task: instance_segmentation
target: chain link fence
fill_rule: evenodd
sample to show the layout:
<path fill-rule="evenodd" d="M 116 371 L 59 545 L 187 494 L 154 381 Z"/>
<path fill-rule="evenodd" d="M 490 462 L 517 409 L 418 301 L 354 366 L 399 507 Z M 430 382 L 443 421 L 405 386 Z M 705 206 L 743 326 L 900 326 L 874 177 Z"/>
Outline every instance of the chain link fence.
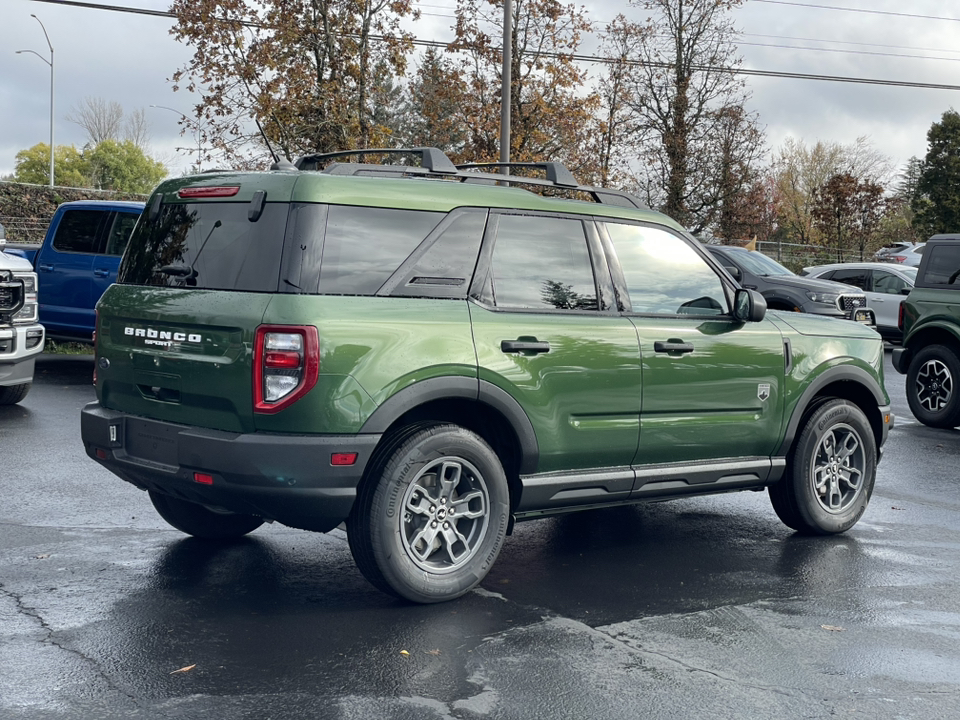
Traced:
<path fill-rule="evenodd" d="M 804 267 L 842 262 L 850 262 L 869 261 L 873 259 L 873 253 L 868 251 L 861 256 L 859 252 L 849 251 L 844 251 L 842 259 L 837 259 L 836 250 L 815 245 L 780 242 L 776 241 L 758 241 L 757 250 L 774 259 L 791 270 L 799 274 Z"/>

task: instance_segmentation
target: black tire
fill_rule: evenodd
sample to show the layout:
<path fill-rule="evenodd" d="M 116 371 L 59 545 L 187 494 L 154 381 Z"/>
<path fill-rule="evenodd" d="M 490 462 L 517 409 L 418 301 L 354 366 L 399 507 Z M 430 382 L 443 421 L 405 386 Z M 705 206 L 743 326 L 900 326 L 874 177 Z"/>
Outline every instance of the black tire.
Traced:
<path fill-rule="evenodd" d="M 916 352 L 909 365 L 906 382 L 906 395 L 911 411 L 920 422 L 931 427 L 940 428 L 952 428 L 960 424 L 960 362 L 955 351 L 947 346 L 939 345 L 930 345 Z"/>
<path fill-rule="evenodd" d="M 0 405 L 10 405 L 18 403 L 26 397 L 33 383 L 24 383 L 16 385 L 0 387 Z"/>
<path fill-rule="evenodd" d="M 185 533 L 201 539 L 222 540 L 239 538 L 253 531 L 263 524 L 263 518 L 250 515 L 215 511 L 197 503 L 189 502 L 149 490 L 150 499 L 159 515 L 171 526 Z"/>
<path fill-rule="evenodd" d="M 454 424 L 409 427 L 387 439 L 373 458 L 347 523 L 348 539 L 355 560 L 363 575 L 381 591 L 418 603 L 435 603 L 457 598 L 476 586 L 488 572 L 503 545 L 509 520 L 509 489 L 502 466 L 494 450 L 479 436 Z"/>
<path fill-rule="evenodd" d="M 816 407 L 806 419 L 796 442 L 787 459 L 786 473 L 783 479 L 767 488 L 775 513 L 789 527 L 804 534 L 821 535 L 842 533 L 856 524 L 866 509 L 874 487 L 877 459 L 876 439 L 869 422 L 862 411 L 854 404 L 845 400 L 833 399 Z"/>

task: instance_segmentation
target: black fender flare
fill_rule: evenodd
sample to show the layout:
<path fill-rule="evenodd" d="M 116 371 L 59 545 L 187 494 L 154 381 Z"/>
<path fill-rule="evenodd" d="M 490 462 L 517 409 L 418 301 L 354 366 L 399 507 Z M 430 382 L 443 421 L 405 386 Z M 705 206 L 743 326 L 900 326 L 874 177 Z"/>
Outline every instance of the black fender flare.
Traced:
<path fill-rule="evenodd" d="M 521 453 L 520 474 L 535 472 L 539 462 L 539 446 L 532 423 L 520 404 L 508 393 L 490 382 L 462 376 L 445 376 L 419 381 L 402 389 L 387 399 L 373 412 L 360 429 L 360 433 L 382 434 L 400 417 L 414 408 L 432 401 L 448 399 L 462 399 L 484 403 L 504 416 L 518 439 Z"/>
<path fill-rule="evenodd" d="M 853 382 L 862 386 L 869 391 L 875 400 L 878 408 L 883 408 L 888 406 L 883 390 L 874 377 L 861 368 L 849 364 L 828 369 L 808 385 L 802 394 L 787 424 L 783 439 L 777 451 L 777 455 L 785 457 L 793 444 L 801 422 L 811 403 L 821 390 L 828 385 L 838 382 Z M 885 426 L 881 418 L 881 427 Z"/>

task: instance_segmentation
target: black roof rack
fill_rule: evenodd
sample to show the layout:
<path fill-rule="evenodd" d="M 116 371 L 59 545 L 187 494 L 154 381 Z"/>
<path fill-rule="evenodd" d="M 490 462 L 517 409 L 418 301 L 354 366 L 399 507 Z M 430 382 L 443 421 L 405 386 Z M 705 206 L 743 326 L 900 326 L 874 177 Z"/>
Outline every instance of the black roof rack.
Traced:
<path fill-rule="evenodd" d="M 327 161 L 338 159 L 357 156 L 362 157 L 367 154 L 414 155 L 420 155 L 422 168 L 434 173 L 449 174 L 457 174 L 457 168 L 442 150 L 434 147 L 421 147 L 401 149 L 373 148 L 315 154 L 302 157 L 296 161 L 295 166 L 300 170 L 314 170 L 323 169 L 319 166 Z"/>
<path fill-rule="evenodd" d="M 555 162 L 517 162 L 513 163 L 492 162 L 488 163 L 473 163 L 456 165 L 457 170 L 469 169 L 492 168 L 539 168 L 545 171 L 546 179 L 559 186 L 575 188 L 580 187 L 580 184 L 574 176 L 563 164 Z"/>
<path fill-rule="evenodd" d="M 323 153 L 304 156 L 296 161 L 295 166 L 302 171 L 319 171 L 327 174 L 356 176 L 363 175 L 385 177 L 431 177 L 467 183 L 525 185 L 543 188 L 553 188 L 586 194 L 597 203 L 637 209 L 649 209 L 637 197 L 619 190 L 580 185 L 574 176 L 563 164 L 555 162 L 491 163 L 477 163 L 454 165 L 442 150 L 434 147 L 413 148 L 377 148 Z M 419 155 L 421 166 L 329 162 L 342 158 L 361 157 L 368 154 Z M 485 168 L 499 169 L 504 167 L 535 168 L 544 170 L 546 177 L 530 177 L 481 171 Z"/>

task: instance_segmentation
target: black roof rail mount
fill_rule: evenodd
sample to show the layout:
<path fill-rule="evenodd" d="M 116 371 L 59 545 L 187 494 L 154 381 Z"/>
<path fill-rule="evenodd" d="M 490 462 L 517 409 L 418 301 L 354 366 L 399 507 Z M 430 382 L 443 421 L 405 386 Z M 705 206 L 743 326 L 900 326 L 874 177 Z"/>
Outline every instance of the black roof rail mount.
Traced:
<path fill-rule="evenodd" d="M 298 170 L 316 170 L 321 163 L 330 160 L 373 154 L 384 155 L 416 155 L 420 157 L 421 167 L 429 172 L 445 174 L 457 174 L 457 168 L 442 150 L 434 147 L 420 147 L 416 148 L 371 148 L 315 154 L 304 156 L 298 159 L 295 164 Z"/>

